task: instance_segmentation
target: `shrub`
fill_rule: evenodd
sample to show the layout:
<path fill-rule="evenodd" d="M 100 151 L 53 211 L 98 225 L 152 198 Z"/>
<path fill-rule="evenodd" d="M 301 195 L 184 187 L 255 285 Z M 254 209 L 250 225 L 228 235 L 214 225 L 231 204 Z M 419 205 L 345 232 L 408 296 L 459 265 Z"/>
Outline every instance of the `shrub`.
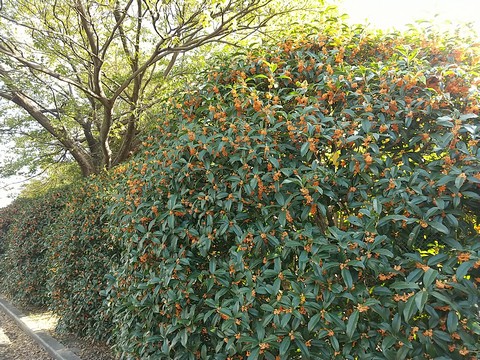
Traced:
<path fill-rule="evenodd" d="M 109 200 L 108 190 L 114 182 L 105 176 L 101 176 L 85 182 L 71 193 L 69 201 L 49 235 L 50 251 L 49 267 L 51 271 L 47 284 L 51 294 L 51 309 L 61 317 L 57 329 L 99 339 L 105 339 L 109 337 L 112 328 L 110 319 L 106 316 L 103 298 L 100 293 L 105 287 L 105 276 L 115 261 L 118 253 L 116 244 L 106 231 L 105 223 L 102 217 Z"/>
<path fill-rule="evenodd" d="M 480 192 L 478 92 L 474 78 L 478 47 L 467 47 L 455 39 L 409 34 L 404 37 L 372 36 L 359 30 L 284 42 L 263 52 L 241 56 L 213 70 L 206 84 L 172 102 L 155 132 L 145 139 L 141 156 L 116 170 L 127 178 L 117 189 L 116 203 L 112 205 L 108 231 L 122 243 L 122 257 L 107 290 L 110 312 L 116 325 L 114 338 L 117 348 L 126 358 L 159 359 L 292 359 L 296 358 L 381 359 L 452 359 L 477 358 L 480 347 L 478 310 L 480 255 L 478 224 Z"/>
<path fill-rule="evenodd" d="M 3 292 L 14 300 L 28 304 L 48 307 L 60 316 L 58 330 L 74 333 L 98 339 L 107 339 L 111 334 L 111 319 L 106 315 L 104 299 L 101 293 L 106 287 L 106 275 L 118 257 L 118 247 L 115 241 L 106 231 L 103 215 L 110 198 L 109 191 L 118 180 L 107 176 L 99 176 L 67 187 L 50 190 L 36 197 L 16 199 L 13 204 L 1 210 L 0 219 L 0 245 L 2 260 L 0 264 L 0 282 Z"/>
<path fill-rule="evenodd" d="M 2 210 L 1 216 L 2 222 L 2 230 L 0 242 L 3 249 L 2 260 L 0 264 L 0 286 L 4 294 L 16 301 L 41 306 L 49 306 L 49 293 L 45 284 L 49 276 L 48 257 L 49 245 L 47 239 L 52 224 L 58 219 L 58 215 L 66 204 L 63 195 L 64 189 L 56 189 L 36 198 L 19 198 L 10 205 Z"/>
<path fill-rule="evenodd" d="M 7 206 L 0 209 L 0 253 L 2 256 L 5 252 L 6 245 L 5 241 L 8 231 L 10 227 L 15 220 L 18 210 L 18 203 L 21 201 L 17 199 L 11 206 Z"/>

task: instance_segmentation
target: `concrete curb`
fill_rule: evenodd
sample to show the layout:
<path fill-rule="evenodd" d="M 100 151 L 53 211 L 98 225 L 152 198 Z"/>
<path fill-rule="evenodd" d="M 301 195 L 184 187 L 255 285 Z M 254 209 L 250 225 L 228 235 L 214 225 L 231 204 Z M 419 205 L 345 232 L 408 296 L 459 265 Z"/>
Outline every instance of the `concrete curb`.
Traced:
<path fill-rule="evenodd" d="M 44 331 L 34 331 L 22 320 L 25 316 L 17 309 L 2 297 L 0 297 L 0 310 L 4 311 L 9 316 L 17 323 L 19 327 L 41 346 L 56 360 L 81 360 L 81 358 L 79 357 L 59 342 Z"/>

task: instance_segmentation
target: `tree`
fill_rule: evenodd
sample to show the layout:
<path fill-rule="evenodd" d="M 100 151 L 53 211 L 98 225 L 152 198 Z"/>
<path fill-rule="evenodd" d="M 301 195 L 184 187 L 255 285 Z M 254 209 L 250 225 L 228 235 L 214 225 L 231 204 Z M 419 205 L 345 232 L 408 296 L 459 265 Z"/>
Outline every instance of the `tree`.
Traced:
<path fill-rule="evenodd" d="M 26 112 L 31 123 L 26 124 L 26 118 L 15 113 L 15 126 L 28 134 L 34 131 L 49 134 L 43 143 L 52 150 L 51 155 L 68 154 L 78 163 L 84 176 L 112 167 L 128 158 L 134 146 L 140 120 L 165 92 L 166 79 L 173 76 L 177 64 L 189 53 L 207 44 L 229 42 L 234 34 L 239 38 L 261 29 L 274 17 L 292 10 L 279 6 L 275 0 L 169 0 L 72 0 L 66 1 L 48 0 L 40 2 L 28 0 L 4 0 L 0 14 L 0 97 Z"/>

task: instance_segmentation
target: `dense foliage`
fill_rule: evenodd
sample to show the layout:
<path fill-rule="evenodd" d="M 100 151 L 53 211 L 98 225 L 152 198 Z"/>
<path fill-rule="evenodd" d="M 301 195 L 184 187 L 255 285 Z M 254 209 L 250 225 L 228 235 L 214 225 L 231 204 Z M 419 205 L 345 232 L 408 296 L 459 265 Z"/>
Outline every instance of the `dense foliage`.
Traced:
<path fill-rule="evenodd" d="M 65 202 L 62 196 L 63 189 L 56 189 L 36 198 L 17 199 L 8 207 L 2 210 L 0 218 L 1 226 L 0 249 L 0 288 L 2 293 L 17 301 L 37 305 L 48 305 L 50 297 L 46 287 L 46 283 L 49 277 L 50 269 L 48 259 L 48 252 L 49 248 L 47 238 L 53 225 L 58 219 L 58 215 L 65 206 Z"/>
<path fill-rule="evenodd" d="M 116 348 L 128 357 L 160 359 L 290 359 L 294 358 L 383 359 L 452 359 L 477 358 L 480 349 L 479 300 L 480 241 L 478 231 L 480 168 L 477 79 L 478 47 L 463 47 L 457 42 L 433 34 L 378 37 L 348 31 L 281 43 L 268 51 L 232 59 L 212 71 L 205 85 L 172 102 L 167 114 L 163 115 L 157 132 L 144 141 L 143 154 L 133 162 L 116 170 L 128 179 L 118 191 L 110 222 L 110 234 L 122 241 L 122 258 L 107 293 L 114 319 Z"/>
<path fill-rule="evenodd" d="M 118 248 L 106 231 L 106 226 L 102 217 L 109 199 L 109 189 L 113 183 L 111 179 L 101 176 L 84 184 L 70 194 L 68 202 L 48 236 L 50 277 L 47 284 L 50 295 L 50 308 L 60 316 L 59 330 L 73 332 L 99 339 L 107 339 L 111 334 L 111 323 L 104 310 L 103 298 L 100 293 L 106 286 L 105 276 L 117 258 Z"/>
<path fill-rule="evenodd" d="M 0 219 L 0 254 L 1 258 L 0 269 L 1 293 L 16 301 L 50 308 L 61 318 L 57 330 L 71 332 L 99 339 L 107 339 L 111 334 L 111 323 L 104 309 L 105 305 L 100 292 L 106 288 L 106 275 L 118 257 L 118 248 L 106 231 L 102 217 L 109 199 L 109 189 L 116 183 L 110 178 L 103 176 L 81 182 L 76 187 L 70 186 L 47 192 L 36 198 L 20 198 L 7 208 L 2 209 Z"/>
<path fill-rule="evenodd" d="M 0 236 L 2 284 L 12 295 L 14 286 L 20 295 L 39 287 L 44 300 L 62 316 L 63 327 L 98 338 L 110 335 L 116 350 L 125 358 L 158 359 L 477 359 L 480 351 L 479 297 L 480 269 L 480 142 L 478 74 L 479 48 L 462 40 L 425 31 L 393 36 L 329 27 L 321 35 L 289 40 L 251 54 L 224 59 L 192 90 L 171 99 L 159 119 L 158 128 L 145 137 L 141 150 L 131 162 L 116 167 L 113 174 L 89 182 L 53 201 L 19 202 L 1 212 Z"/>

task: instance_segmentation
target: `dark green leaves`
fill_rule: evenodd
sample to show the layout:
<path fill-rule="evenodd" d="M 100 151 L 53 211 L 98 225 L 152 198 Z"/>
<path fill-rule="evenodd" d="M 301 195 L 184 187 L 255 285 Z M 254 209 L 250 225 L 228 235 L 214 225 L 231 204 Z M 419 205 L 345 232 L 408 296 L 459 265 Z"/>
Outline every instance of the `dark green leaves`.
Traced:
<path fill-rule="evenodd" d="M 444 234 L 449 234 L 450 232 L 450 230 L 438 220 L 436 221 L 434 221 L 428 222 L 428 225 L 439 232 L 443 233 Z"/>
<path fill-rule="evenodd" d="M 423 277 L 423 285 L 427 288 L 435 281 L 439 273 L 437 272 L 439 271 L 429 268 L 425 273 Z"/>
<path fill-rule="evenodd" d="M 358 310 L 355 310 L 350 316 L 347 323 L 346 328 L 346 333 L 347 337 L 351 339 L 353 336 L 356 330 L 357 325 L 359 320 L 360 314 Z"/>

